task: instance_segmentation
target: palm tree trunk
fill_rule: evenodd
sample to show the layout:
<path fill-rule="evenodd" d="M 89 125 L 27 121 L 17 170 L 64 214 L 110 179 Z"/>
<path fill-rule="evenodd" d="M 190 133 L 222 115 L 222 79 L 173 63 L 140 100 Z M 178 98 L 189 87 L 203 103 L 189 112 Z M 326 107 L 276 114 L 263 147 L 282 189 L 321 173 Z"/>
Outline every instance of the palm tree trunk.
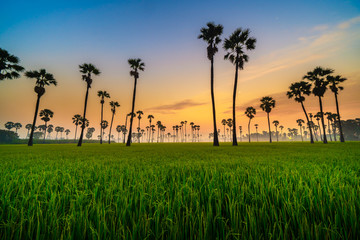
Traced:
<path fill-rule="evenodd" d="M 320 140 L 323 141 L 323 138 L 321 130 L 320 122 L 318 120 L 318 126 L 319 130 Z"/>
<path fill-rule="evenodd" d="M 302 126 L 300 126 L 300 132 L 302 141 L 303 141 L 302 128 Z"/>
<path fill-rule="evenodd" d="M 250 143 L 251 142 L 251 138 L 250 127 L 251 118 L 249 119 L 248 128 L 249 142 Z"/>
<path fill-rule="evenodd" d="M 76 140 L 77 129 L 78 125 L 76 125 L 75 135 L 75 139 L 73 140 Z"/>
<path fill-rule="evenodd" d="M 45 120 L 45 124 L 44 137 L 44 143 L 46 138 L 47 122 Z"/>
<path fill-rule="evenodd" d="M 102 128 L 103 116 L 103 101 L 101 104 L 101 119 L 100 128 Z M 103 139 L 102 131 L 100 131 L 100 144 L 102 144 L 102 137 Z"/>
<path fill-rule="evenodd" d="M 333 125 L 333 129 L 334 141 L 338 141 L 336 139 L 336 127 L 334 122 Z"/>
<path fill-rule="evenodd" d="M 340 117 L 339 108 L 337 96 L 337 93 L 335 93 L 336 106 L 338 119 L 338 122 L 340 134 L 340 142 L 345 142 L 345 141 L 342 129 L 341 121 Z"/>
<path fill-rule="evenodd" d="M 269 113 L 267 113 L 268 122 L 269 132 L 269 139 L 270 143 L 272 143 L 271 132 L 270 126 Z"/>
<path fill-rule="evenodd" d="M 330 120 L 328 118 L 328 132 L 330 139 L 330 141 L 332 141 L 331 130 Z"/>
<path fill-rule="evenodd" d="M 110 145 L 111 141 L 111 133 L 113 122 L 115 112 L 113 112 L 112 117 L 111 123 L 110 125 L 109 136 L 109 140 L 108 142 Z"/>
<path fill-rule="evenodd" d="M 213 62 L 213 58 L 211 58 L 211 93 L 212 105 L 213 119 L 213 123 L 214 131 L 213 129 L 214 135 L 213 142 L 213 146 L 219 146 L 218 133 L 217 134 L 216 117 L 215 105 L 214 94 L 214 71 Z"/>
<path fill-rule="evenodd" d="M 278 137 L 278 133 L 277 126 L 274 127 L 276 127 L 276 131 L 277 143 L 279 141 Z"/>
<path fill-rule="evenodd" d="M 88 97 L 88 92 L 90 87 L 88 84 L 85 98 L 84 110 L 83 117 L 83 122 L 81 128 L 81 132 L 78 144 L 77 146 L 82 146 L 83 137 L 85 126 L 86 112 Z"/>
<path fill-rule="evenodd" d="M 239 145 L 238 144 L 237 142 L 236 131 L 236 115 L 235 111 L 236 105 L 236 93 L 237 89 L 238 75 L 238 61 L 236 61 L 235 67 L 236 65 L 235 78 L 234 82 L 233 99 L 233 112 L 232 110 L 233 116 L 233 141 L 232 145 L 235 146 Z"/>
<path fill-rule="evenodd" d="M 320 110 L 321 114 L 321 118 L 323 129 L 323 143 L 326 144 L 327 142 L 326 132 L 325 127 L 323 114 L 323 110 L 321 97 L 319 97 Z"/>
<path fill-rule="evenodd" d="M 131 144 L 132 127 L 134 114 L 135 99 L 136 95 L 137 78 L 138 77 L 134 77 L 134 88 L 133 95 L 132 108 L 130 122 L 129 132 L 127 141 L 126 146 L 130 146 Z"/>
<path fill-rule="evenodd" d="M 37 100 L 35 109 L 35 113 L 32 126 L 30 135 L 28 143 L 28 146 L 33 146 L 33 136 L 35 128 L 37 116 L 39 107 L 39 105 L 40 97 L 41 97 L 38 93 Z"/>
<path fill-rule="evenodd" d="M 123 142 L 125 145 L 126 133 L 127 127 L 127 123 L 128 115 L 126 115 L 125 127 L 123 137 Z"/>
<path fill-rule="evenodd" d="M 311 143 L 314 143 L 313 135 L 311 126 L 310 125 L 309 117 L 308 117 L 307 113 L 303 104 L 303 102 L 300 102 L 303 110 L 306 117 L 310 133 L 310 139 Z"/>

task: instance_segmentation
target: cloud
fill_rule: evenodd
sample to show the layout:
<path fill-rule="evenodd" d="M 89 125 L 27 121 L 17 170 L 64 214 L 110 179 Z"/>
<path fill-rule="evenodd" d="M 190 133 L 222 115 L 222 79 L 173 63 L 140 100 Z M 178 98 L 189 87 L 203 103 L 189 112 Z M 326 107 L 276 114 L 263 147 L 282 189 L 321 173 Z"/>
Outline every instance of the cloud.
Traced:
<path fill-rule="evenodd" d="M 355 17 L 349 20 L 343 22 L 337 25 L 339 26 L 336 26 L 340 29 L 346 29 L 350 27 L 355 24 L 360 23 L 360 16 L 356 16 L 358 17 Z"/>
<path fill-rule="evenodd" d="M 328 29 L 329 27 L 329 26 L 325 24 L 323 25 L 318 25 L 312 28 L 312 31 L 323 31 Z"/>
<path fill-rule="evenodd" d="M 154 107 L 152 107 L 145 110 L 148 111 L 160 112 L 164 114 L 174 114 L 175 112 L 175 110 L 181 110 L 192 107 L 199 106 L 207 104 L 203 102 L 196 102 L 190 99 L 186 99 L 172 104 L 167 104 Z"/>

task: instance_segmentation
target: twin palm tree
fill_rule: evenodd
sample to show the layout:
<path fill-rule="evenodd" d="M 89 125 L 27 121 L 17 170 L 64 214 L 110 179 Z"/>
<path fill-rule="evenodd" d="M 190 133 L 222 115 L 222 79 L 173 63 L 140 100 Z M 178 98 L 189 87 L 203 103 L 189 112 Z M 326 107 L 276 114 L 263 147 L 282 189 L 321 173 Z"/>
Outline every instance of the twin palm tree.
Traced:
<path fill-rule="evenodd" d="M 10 54 L 5 50 L 1 48 L 0 49 L 0 81 L 3 80 L 7 79 L 11 80 L 12 79 L 19 78 L 20 76 L 20 72 L 24 71 L 24 68 L 18 64 L 20 62 L 19 58 L 15 56 Z"/>
<path fill-rule="evenodd" d="M 291 84 L 287 93 L 288 98 L 294 98 L 295 101 L 300 103 L 301 105 L 307 120 L 307 124 L 310 132 L 310 142 L 313 143 L 314 143 L 313 133 L 312 131 L 312 127 L 310 123 L 309 117 L 304 106 L 305 97 L 303 96 L 305 95 L 309 96 L 311 92 L 311 84 L 308 83 L 304 81 L 299 81 L 301 82 L 296 82 Z"/>
<path fill-rule="evenodd" d="M 37 95 L 37 100 L 36 104 L 34 117 L 31 131 L 28 143 L 28 147 L 33 145 L 33 138 L 38 112 L 40 100 L 40 98 L 44 95 L 45 91 L 45 86 L 53 85 L 57 86 L 57 82 L 54 78 L 52 74 L 48 73 L 47 73 L 45 69 L 41 69 L 38 71 L 27 71 L 25 74 L 26 77 L 36 79 L 36 85 L 34 89 L 34 90 Z"/>
<path fill-rule="evenodd" d="M 141 59 L 129 59 L 128 62 L 131 68 L 130 75 L 134 77 L 134 87 L 132 105 L 132 109 L 131 113 L 132 113 L 130 120 L 130 125 L 128 137 L 127 141 L 126 146 L 130 146 L 131 145 L 132 129 L 134 114 L 135 100 L 136 94 L 137 80 L 139 77 L 139 71 L 144 71 L 145 64 L 143 63 Z"/>
<path fill-rule="evenodd" d="M 111 133 L 113 122 L 114 117 L 116 110 L 117 107 L 120 107 L 119 103 L 116 101 L 117 102 L 111 101 L 110 104 L 111 108 L 112 116 L 110 127 L 109 134 L 109 139 L 108 143 L 110 144 L 111 140 Z"/>
<path fill-rule="evenodd" d="M 100 104 L 101 102 L 101 123 L 103 120 L 103 107 L 105 99 L 106 98 L 110 98 L 110 94 L 108 92 L 99 90 L 97 94 L 101 99 Z M 103 136 L 102 135 L 102 131 L 100 131 L 100 144 L 102 144 L 102 140 Z"/>
<path fill-rule="evenodd" d="M 256 109 L 252 107 L 247 107 L 246 112 L 245 110 L 245 114 L 249 119 L 248 128 L 249 142 L 251 142 L 251 138 L 250 125 L 252 118 L 254 118 L 256 114 Z"/>
<path fill-rule="evenodd" d="M 203 27 L 200 31 L 201 33 L 198 37 L 199 39 L 203 39 L 208 45 L 207 50 L 207 56 L 211 63 L 210 77 L 211 97 L 212 101 L 213 121 L 213 128 L 214 126 L 213 134 L 214 138 L 213 139 L 213 145 L 215 146 L 219 146 L 218 133 L 217 131 L 216 120 L 215 102 L 214 95 L 214 57 L 217 52 L 218 52 L 218 48 L 217 46 L 221 41 L 220 37 L 223 31 L 223 26 L 219 24 L 220 25 L 215 25 L 214 23 L 210 22 L 208 24 L 207 22 L 207 27 Z"/>
<path fill-rule="evenodd" d="M 279 121 L 277 120 L 275 120 L 271 123 L 273 123 L 276 129 L 276 131 L 277 143 L 279 141 L 278 136 L 278 132 L 277 128 L 279 124 Z"/>
<path fill-rule="evenodd" d="M 237 85 L 238 79 L 238 69 L 242 70 L 246 61 L 248 63 L 249 57 L 245 54 L 245 50 L 251 50 L 255 49 L 256 39 L 249 36 L 251 30 L 247 29 L 243 29 L 239 28 L 232 33 L 228 39 L 225 39 L 223 47 L 228 52 L 224 57 L 225 60 L 229 59 L 228 60 L 235 65 L 235 78 L 234 82 L 233 101 L 233 119 L 232 117 L 233 122 L 233 126 L 235 126 L 233 129 L 233 146 L 237 146 L 236 129 L 236 112 L 235 114 L 236 102 Z"/>
<path fill-rule="evenodd" d="M 260 108 L 267 113 L 268 124 L 269 130 L 269 140 L 271 144 L 272 142 L 271 134 L 271 130 L 270 123 L 269 114 L 274 107 L 276 102 L 272 97 L 267 96 L 265 97 L 264 97 L 260 100 L 261 102 Z"/>
<path fill-rule="evenodd" d="M 50 121 L 51 117 L 52 119 L 54 115 L 54 112 L 48 109 L 45 109 L 40 111 L 39 115 L 41 118 L 45 123 L 44 140 L 46 139 L 47 122 Z"/>
<path fill-rule="evenodd" d="M 82 80 L 84 80 L 87 84 L 87 88 L 85 98 L 84 110 L 83 117 L 81 118 L 86 119 L 86 112 L 88 97 L 88 93 L 92 83 L 92 74 L 94 75 L 98 75 L 101 73 L 100 72 L 93 64 L 89 64 L 85 63 L 83 65 L 79 65 L 80 71 L 83 75 L 82 76 Z M 83 138 L 85 126 L 85 121 L 83 121 L 83 123 L 81 126 L 81 132 L 78 144 L 77 146 L 81 146 Z"/>

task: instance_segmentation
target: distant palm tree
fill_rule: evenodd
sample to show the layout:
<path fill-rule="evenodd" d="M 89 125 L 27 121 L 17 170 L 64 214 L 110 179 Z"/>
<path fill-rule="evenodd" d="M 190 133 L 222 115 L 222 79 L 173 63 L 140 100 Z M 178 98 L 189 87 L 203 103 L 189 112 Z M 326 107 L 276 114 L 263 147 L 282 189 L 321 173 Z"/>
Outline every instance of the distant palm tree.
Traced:
<path fill-rule="evenodd" d="M 75 139 L 76 141 L 77 128 L 80 123 L 81 118 L 82 118 L 80 114 L 77 114 L 72 117 L 73 122 L 76 126 L 75 133 Z"/>
<path fill-rule="evenodd" d="M 331 75 L 327 76 L 327 80 L 330 86 L 329 87 L 334 94 L 335 95 L 335 99 L 337 112 L 338 119 L 337 123 L 339 127 L 340 135 L 340 142 L 345 142 L 345 141 L 342 129 L 341 120 L 339 110 L 338 97 L 336 96 L 340 93 L 338 92 L 344 89 L 344 87 L 342 86 L 338 86 L 342 83 L 347 80 L 347 79 L 340 76 L 339 75 L 335 76 L 329 76 Z"/>
<path fill-rule="evenodd" d="M 338 118 L 338 115 L 334 113 L 332 114 L 331 115 L 330 121 L 332 122 L 333 131 L 334 141 L 336 141 L 336 124 L 335 124 Z"/>
<path fill-rule="evenodd" d="M 137 116 L 139 120 L 138 125 L 138 133 L 139 133 L 141 128 L 140 127 L 140 121 L 142 117 L 143 113 L 144 112 L 140 110 L 136 112 Z M 140 143 L 140 136 L 138 140 Z"/>
<path fill-rule="evenodd" d="M 159 142 L 160 134 L 159 136 L 160 132 L 160 128 L 162 125 L 161 121 L 157 121 L 156 126 L 157 124 L 158 130 L 157 142 Z"/>
<path fill-rule="evenodd" d="M 127 131 L 127 123 L 128 117 L 132 116 L 130 115 L 135 115 L 135 113 L 131 114 L 133 113 L 129 113 L 126 115 L 125 126 L 125 130 L 123 132 L 124 136 L 123 137 L 123 142 L 125 145 L 125 138 Z"/>
<path fill-rule="evenodd" d="M 258 124 L 253 125 L 255 126 L 256 130 L 257 141 L 258 143 Z"/>
<path fill-rule="evenodd" d="M 61 130 L 61 128 L 62 127 L 58 126 L 56 128 L 55 126 L 56 137 L 56 141 L 58 138 L 58 134 Z"/>
<path fill-rule="evenodd" d="M 63 139 L 62 134 L 64 131 L 64 127 L 60 127 L 61 139 Z"/>
<path fill-rule="evenodd" d="M 251 138 L 250 123 L 253 117 L 254 118 L 256 114 L 256 109 L 252 107 L 247 107 L 246 112 L 245 110 L 245 114 L 249 119 L 248 128 L 249 142 L 251 142 Z"/>
<path fill-rule="evenodd" d="M 103 120 L 103 107 L 105 99 L 106 98 L 110 98 L 110 94 L 106 91 L 100 91 L 102 90 L 98 91 L 97 96 L 101 98 L 101 102 L 100 100 L 101 106 L 101 119 L 100 126 Z M 102 135 L 102 131 L 100 131 L 100 144 L 102 144 L 103 137 Z"/>
<path fill-rule="evenodd" d="M 20 123 L 15 123 L 14 126 L 15 130 L 16 128 L 16 134 L 18 130 L 22 128 L 22 124 Z"/>
<path fill-rule="evenodd" d="M 328 124 L 328 135 L 330 139 L 331 142 L 332 140 L 331 124 L 330 121 L 332 120 L 331 116 L 332 114 L 331 112 L 327 112 L 323 114 L 327 116 Z"/>
<path fill-rule="evenodd" d="M 141 59 L 129 59 L 128 62 L 132 70 L 130 72 L 130 76 L 133 76 L 134 78 L 134 87 L 132 105 L 132 109 L 131 113 L 134 113 L 135 102 L 136 92 L 137 81 L 139 77 L 139 72 L 137 71 L 144 71 L 145 64 L 143 63 Z M 131 115 L 130 121 L 130 125 L 128 137 L 127 141 L 126 146 L 130 146 L 131 144 L 132 131 L 132 127 L 134 115 Z"/>
<path fill-rule="evenodd" d="M 207 56 L 211 63 L 210 79 L 211 95 L 212 102 L 213 118 L 213 137 L 214 135 L 213 142 L 213 146 L 219 146 L 218 133 L 217 134 L 216 119 L 215 103 L 214 94 L 214 57 L 217 52 L 218 52 L 218 48 L 217 46 L 221 41 L 220 37 L 223 31 L 223 26 L 219 24 L 220 25 L 215 25 L 214 23 L 210 22 L 208 24 L 207 22 L 207 27 L 203 27 L 200 31 L 201 33 L 198 37 L 198 39 L 202 39 L 206 42 L 208 46 L 207 49 Z"/>
<path fill-rule="evenodd" d="M 40 100 L 41 96 L 43 96 L 45 92 L 45 86 L 52 85 L 57 85 L 57 81 L 54 78 L 52 74 L 48 73 L 47 73 L 45 69 L 41 69 L 38 71 L 27 71 L 24 75 L 28 78 L 32 78 L 36 79 L 36 85 L 34 89 L 34 90 L 37 94 L 37 100 L 35 110 L 34 118 L 30 135 L 28 143 L 28 147 L 33 145 L 33 138 L 38 112 Z"/>
<path fill-rule="evenodd" d="M 110 103 L 111 108 L 112 116 L 109 132 L 109 140 L 108 142 L 110 145 L 111 141 L 111 133 L 113 122 L 114 116 L 116 112 L 116 108 L 121 106 L 119 104 L 116 100 L 116 102 L 112 101 Z"/>
<path fill-rule="evenodd" d="M 69 136 L 70 131 L 71 130 L 67 129 L 65 131 L 67 139 L 68 139 L 68 134 Z"/>
<path fill-rule="evenodd" d="M 323 133 L 326 133 L 324 119 L 323 114 L 322 98 L 327 90 L 327 86 L 329 83 L 326 79 L 327 75 L 333 73 L 333 69 L 324 69 L 320 67 L 316 67 L 313 71 L 309 71 L 303 78 L 308 80 L 312 82 L 314 86 L 312 92 L 314 95 L 318 97 L 319 101 L 321 117 L 321 120 L 323 128 Z M 327 141 L 326 134 L 323 137 L 323 141 L 326 145 Z"/>
<path fill-rule="evenodd" d="M 116 130 L 118 133 L 118 144 L 120 142 L 120 138 L 119 135 L 122 131 L 122 125 L 117 125 Z"/>
<path fill-rule="evenodd" d="M 185 125 L 185 142 L 187 142 L 187 132 L 186 129 L 187 131 L 186 125 L 187 127 L 187 121 L 186 120 L 184 121 Z M 218 137 L 218 132 L 216 131 L 217 132 L 216 134 Z"/>
<path fill-rule="evenodd" d="M 44 142 L 46 138 L 47 122 L 51 120 L 52 117 L 53 119 L 54 113 L 54 112 L 48 109 L 44 109 L 40 111 L 39 116 L 45 123 L 44 138 Z"/>
<path fill-rule="evenodd" d="M 101 131 L 103 131 L 103 136 L 105 134 L 105 130 L 108 126 L 108 121 L 104 120 L 103 120 L 101 124 Z"/>
<path fill-rule="evenodd" d="M 301 105 L 307 120 L 307 124 L 310 132 L 310 139 L 311 143 L 314 143 L 313 134 L 312 129 L 310 124 L 309 115 L 312 119 L 312 115 L 310 112 L 308 117 L 308 115 L 305 109 L 304 104 L 305 99 L 304 95 L 305 95 L 309 96 L 311 92 L 311 84 L 308 83 L 304 81 L 299 81 L 301 82 L 296 82 L 291 84 L 287 93 L 287 95 L 289 99 L 294 97 L 294 99 L 295 101 L 300 103 Z"/>
<path fill-rule="evenodd" d="M 284 126 L 280 125 L 279 127 L 281 131 L 280 136 L 282 136 L 282 133 Z"/>
<path fill-rule="evenodd" d="M 228 52 L 224 57 L 225 60 L 229 59 L 228 60 L 235 65 L 235 76 L 233 96 L 233 108 L 232 112 L 233 114 L 232 120 L 233 122 L 233 126 L 237 126 L 236 125 L 236 112 L 235 114 L 236 104 L 237 83 L 238 81 L 238 69 L 243 70 L 245 62 L 248 62 L 249 58 L 245 53 L 245 50 L 255 50 L 256 39 L 249 36 L 251 30 L 238 28 L 231 34 L 229 38 L 224 40 L 224 49 Z M 235 127 L 233 129 L 233 146 L 237 146 L 236 129 Z"/>
<path fill-rule="evenodd" d="M 319 129 L 320 136 L 321 140 L 323 140 L 323 136 L 321 132 L 320 123 L 320 121 L 322 117 L 322 113 L 320 112 L 316 113 L 314 116 L 316 121 L 317 121 Z"/>
<path fill-rule="evenodd" d="M 152 124 L 151 125 L 152 119 L 154 119 L 154 116 L 152 115 L 148 115 L 149 123 L 149 127 L 151 130 L 151 126 Z M 148 137 L 148 142 L 150 142 L 150 135 L 152 134 L 149 134 Z"/>
<path fill-rule="evenodd" d="M 271 135 L 271 131 L 270 124 L 269 114 L 274 107 L 276 102 L 272 97 L 267 96 L 265 97 L 264 97 L 260 100 L 261 102 L 260 108 L 267 113 L 268 124 L 269 130 L 269 142 L 272 143 Z"/>
<path fill-rule="evenodd" d="M 300 127 L 300 131 L 302 142 L 303 140 L 302 129 L 303 123 L 304 123 L 306 122 L 302 119 L 297 119 L 296 121 L 298 125 Z"/>
<path fill-rule="evenodd" d="M 93 64 L 89 64 L 85 63 L 83 65 L 79 65 L 80 71 L 83 75 L 82 76 L 82 80 L 84 80 L 87 84 L 87 88 L 85 98 L 84 110 L 83 117 L 81 118 L 86 119 L 86 112 L 88 97 L 88 93 L 92 83 L 92 74 L 94 75 L 98 75 L 101 73 L 100 72 Z M 76 145 L 81 147 L 83 138 L 84 133 L 85 125 L 84 126 L 85 121 L 83 121 L 83 123 L 81 126 L 81 132 L 78 144 Z"/>
<path fill-rule="evenodd" d="M 83 117 L 81 117 L 79 121 L 79 125 L 83 126 L 84 124 L 84 128 L 87 128 L 89 125 L 89 120 L 85 118 L 85 121 Z"/>
<path fill-rule="evenodd" d="M 53 128 L 55 127 L 51 124 L 49 125 L 48 125 L 47 129 L 48 135 L 48 139 L 50 139 L 50 136 L 54 129 Z"/>
<path fill-rule="evenodd" d="M 276 131 L 277 143 L 279 141 L 278 136 L 278 132 L 277 128 L 279 124 L 279 121 L 275 120 L 271 123 L 273 123 L 276 129 Z"/>
<path fill-rule="evenodd" d="M 29 131 L 31 130 L 32 126 L 32 124 L 28 124 L 24 127 L 28 130 L 27 133 L 27 137 L 29 137 Z"/>
<path fill-rule="evenodd" d="M 4 124 L 6 125 L 4 125 L 7 130 L 8 128 L 9 132 L 13 127 L 14 129 L 14 125 L 15 123 L 10 121 L 6 123 Z"/>
<path fill-rule="evenodd" d="M 224 128 L 224 142 L 226 142 L 226 138 L 225 127 L 227 124 L 227 120 L 226 119 L 222 119 L 222 121 L 221 122 Z"/>
<path fill-rule="evenodd" d="M 189 124 L 191 128 L 191 129 L 192 143 L 194 140 L 194 122 L 190 122 L 190 124 Z M 175 140 L 175 137 L 174 138 Z"/>
<path fill-rule="evenodd" d="M 11 80 L 12 79 L 19 78 L 20 76 L 20 72 L 24 71 L 24 68 L 18 64 L 20 62 L 19 58 L 15 56 L 10 54 L 5 50 L 1 48 L 0 49 L 0 81 L 3 80 L 7 79 Z"/>

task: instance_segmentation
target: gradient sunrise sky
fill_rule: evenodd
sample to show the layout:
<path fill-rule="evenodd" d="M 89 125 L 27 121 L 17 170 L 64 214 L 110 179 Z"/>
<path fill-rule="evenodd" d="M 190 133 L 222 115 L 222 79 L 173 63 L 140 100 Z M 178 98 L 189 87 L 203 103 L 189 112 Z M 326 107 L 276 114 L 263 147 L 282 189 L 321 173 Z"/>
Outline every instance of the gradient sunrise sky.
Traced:
<path fill-rule="evenodd" d="M 91 125 L 97 129 L 94 138 L 98 134 L 100 119 L 100 102 L 95 92 L 102 89 L 110 92 L 111 100 L 118 101 L 121 105 L 115 117 L 115 125 L 124 124 L 125 114 L 130 112 L 133 80 L 129 75 L 127 59 L 140 57 L 146 63 L 145 72 L 141 73 L 137 92 L 136 109 L 155 116 L 155 121 L 161 120 L 167 129 L 183 120 L 198 123 L 205 138 L 211 130 L 210 64 L 206 57 L 206 43 L 197 39 L 200 30 L 209 20 L 224 26 L 223 38 L 227 37 L 238 27 L 249 28 L 257 41 L 256 50 L 249 52 L 250 60 L 240 73 L 237 100 L 237 123 L 246 129 L 248 120 L 244 115 L 245 107 L 254 106 L 258 112 L 251 125 L 258 123 L 260 131 L 267 130 L 266 116 L 259 107 L 259 98 L 268 95 L 274 97 L 278 104 L 271 114 L 271 120 L 278 120 L 285 128 L 296 127 L 295 119 L 304 118 L 300 105 L 288 99 L 285 94 L 290 84 L 301 79 L 304 74 L 317 66 L 333 68 L 336 73 L 348 78 L 339 100 L 343 119 L 360 117 L 360 1 L 307 1 L 144 1 L 3 1 L 0 17 L 0 47 L 19 57 L 23 66 L 29 71 L 44 68 L 55 76 L 59 85 L 48 87 L 40 102 L 40 109 L 48 108 L 55 112 L 55 117 L 48 123 L 70 129 L 72 138 L 75 131 L 71 119 L 74 114 L 82 113 L 86 87 L 78 70 L 78 65 L 86 62 L 94 63 L 103 73 L 94 79 L 89 98 L 87 115 Z M 7 121 L 20 122 L 24 125 L 32 122 L 36 98 L 33 88 L 35 81 L 23 77 L 15 80 L 0 81 L 0 124 L 2 129 Z M 223 129 L 220 123 L 223 118 L 231 118 L 232 96 L 234 68 L 230 62 L 223 60 L 224 50 L 220 49 L 215 58 L 215 93 L 218 128 Z M 324 100 L 324 111 L 335 112 L 334 96 L 328 91 Z M 305 104 L 309 112 L 318 112 L 318 103 L 314 97 L 310 97 Z M 110 120 L 110 108 L 107 100 L 104 119 Z M 26 132 L 23 128 L 19 133 L 23 138 Z M 146 117 L 141 121 L 144 128 L 147 121 Z M 38 118 L 37 125 L 44 124 Z"/>

